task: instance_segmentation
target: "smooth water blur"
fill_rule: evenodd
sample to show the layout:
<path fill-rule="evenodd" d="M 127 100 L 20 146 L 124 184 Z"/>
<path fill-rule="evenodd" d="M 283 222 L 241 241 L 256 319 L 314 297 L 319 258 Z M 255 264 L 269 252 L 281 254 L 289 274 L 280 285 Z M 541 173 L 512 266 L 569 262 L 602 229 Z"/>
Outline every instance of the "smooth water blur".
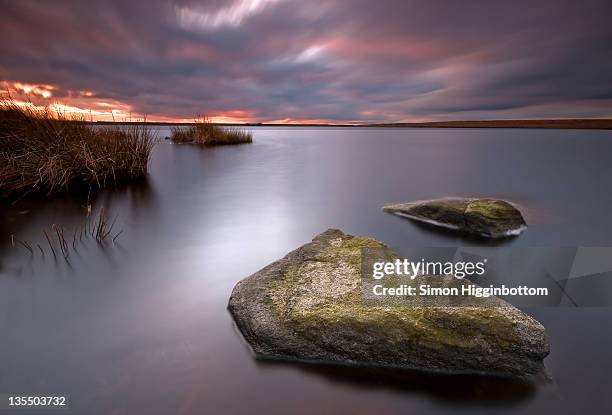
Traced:
<path fill-rule="evenodd" d="M 608 329 L 611 309 L 538 308 L 527 310 L 547 327 L 553 350 L 545 362 L 554 381 L 534 386 L 489 379 L 369 371 L 254 361 L 225 308 L 234 284 L 333 226 L 348 233 L 373 236 L 400 252 L 414 246 L 457 246 L 469 241 L 381 212 L 384 203 L 449 196 L 488 196 L 508 199 L 522 207 L 530 227 L 524 234 L 505 245 L 612 246 L 612 195 L 610 191 L 612 131 L 457 129 L 253 128 L 255 144 L 217 148 L 201 148 L 161 141 L 154 150 L 148 182 L 101 193 L 93 199 L 93 215 L 103 206 L 110 217 L 118 216 L 114 231 L 124 230 L 115 243 L 102 248 L 89 239 L 78 241 L 69 263 L 51 255 L 41 230 L 58 223 L 69 233 L 86 219 L 85 200 L 67 197 L 20 203 L 0 215 L 0 393 L 69 394 L 71 408 L 56 413 L 92 414 L 307 413 L 450 413 L 543 412 L 572 413 L 584 409 L 599 413 L 611 402 L 606 382 L 612 370 L 612 333 Z M 33 245 L 34 256 L 18 243 L 11 246 L 10 234 Z M 167 129 L 159 128 L 158 137 L 169 135 Z M 44 259 L 35 244 L 46 250 Z"/>

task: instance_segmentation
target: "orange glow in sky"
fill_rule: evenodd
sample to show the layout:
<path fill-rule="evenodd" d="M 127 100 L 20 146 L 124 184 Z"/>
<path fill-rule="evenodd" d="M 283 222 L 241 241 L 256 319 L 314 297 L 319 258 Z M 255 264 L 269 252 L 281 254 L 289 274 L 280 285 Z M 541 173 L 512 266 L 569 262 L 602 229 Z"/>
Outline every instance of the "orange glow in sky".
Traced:
<path fill-rule="evenodd" d="M 36 109 L 50 108 L 54 112 L 70 117 L 83 117 L 88 120 L 95 121 L 140 121 L 145 120 L 151 122 L 192 122 L 204 117 L 170 117 L 162 115 L 148 115 L 134 112 L 131 105 L 117 100 L 99 98 L 95 92 L 86 90 L 80 91 L 68 91 L 60 97 L 53 95 L 58 90 L 54 85 L 42 84 L 32 84 L 17 82 L 1 81 L 0 86 L 0 94 L 11 97 L 15 104 L 22 106 L 30 106 Z M 237 109 L 228 111 L 210 113 L 207 117 L 210 121 L 217 123 L 244 123 L 255 122 L 254 114 L 250 111 Z"/>

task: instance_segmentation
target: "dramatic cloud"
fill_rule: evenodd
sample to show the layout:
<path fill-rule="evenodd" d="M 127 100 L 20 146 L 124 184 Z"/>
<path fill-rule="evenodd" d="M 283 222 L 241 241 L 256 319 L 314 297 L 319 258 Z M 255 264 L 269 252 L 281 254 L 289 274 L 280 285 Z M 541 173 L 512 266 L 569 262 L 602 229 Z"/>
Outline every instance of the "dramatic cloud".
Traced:
<path fill-rule="evenodd" d="M 0 74 L 5 90 L 26 95 L 34 102 L 58 102 L 71 110 L 88 109 L 97 119 L 147 114 L 150 119 L 179 120 L 205 113 L 220 121 L 284 121 L 327 120 L 335 122 L 412 121 L 425 120 L 612 116 L 612 52 L 611 4 L 608 0 L 575 2 L 566 0 L 494 2 L 490 1 L 371 0 L 315 1 L 288 0 L 136 1 L 1 1 Z"/>

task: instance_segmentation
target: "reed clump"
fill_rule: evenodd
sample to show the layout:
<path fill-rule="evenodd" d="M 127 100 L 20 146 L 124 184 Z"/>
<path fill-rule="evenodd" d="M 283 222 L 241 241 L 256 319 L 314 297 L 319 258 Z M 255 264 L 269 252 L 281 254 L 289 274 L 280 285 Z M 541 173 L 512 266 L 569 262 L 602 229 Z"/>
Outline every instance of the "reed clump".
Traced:
<path fill-rule="evenodd" d="M 1 99 L 0 104 L 0 197 L 10 197 L 35 192 L 49 195 L 67 190 L 71 187 L 104 188 L 144 177 L 147 172 L 148 162 L 154 141 L 152 134 L 142 125 L 99 127 L 88 124 L 84 118 L 75 118 L 49 108 L 40 109 L 31 105 L 18 105 L 10 99 Z"/>
<path fill-rule="evenodd" d="M 251 132 L 241 128 L 233 127 L 223 127 L 213 124 L 208 118 L 204 117 L 203 119 L 196 119 L 193 125 L 185 127 L 173 127 L 171 130 L 171 137 L 174 142 L 179 143 L 191 143 L 209 146 L 243 144 L 253 142 Z"/>

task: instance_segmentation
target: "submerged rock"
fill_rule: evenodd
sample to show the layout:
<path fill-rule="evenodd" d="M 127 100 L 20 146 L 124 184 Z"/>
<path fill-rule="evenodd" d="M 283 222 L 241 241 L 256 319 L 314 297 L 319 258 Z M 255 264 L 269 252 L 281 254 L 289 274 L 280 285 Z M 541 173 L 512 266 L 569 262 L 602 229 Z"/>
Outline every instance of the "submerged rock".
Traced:
<path fill-rule="evenodd" d="M 501 238 L 520 234 L 527 226 L 519 210 L 506 201 L 495 199 L 453 198 L 438 199 L 387 205 L 383 207 L 384 211 L 422 222 L 470 234 L 491 238 Z"/>
<path fill-rule="evenodd" d="M 521 378 L 535 378 L 544 375 L 543 359 L 550 352 L 546 332 L 541 324 L 506 302 L 495 297 L 479 299 L 478 305 L 439 306 L 374 305 L 368 303 L 362 295 L 362 283 L 360 271 L 362 248 L 375 248 L 384 253 L 386 260 L 398 256 L 379 242 L 369 238 L 347 235 L 338 230 L 328 230 L 303 246 L 238 283 L 233 290 L 228 307 L 239 329 L 258 357 L 331 363 L 367 365 L 455 373 L 479 373 Z M 448 277 L 458 284 L 457 278 Z"/>

